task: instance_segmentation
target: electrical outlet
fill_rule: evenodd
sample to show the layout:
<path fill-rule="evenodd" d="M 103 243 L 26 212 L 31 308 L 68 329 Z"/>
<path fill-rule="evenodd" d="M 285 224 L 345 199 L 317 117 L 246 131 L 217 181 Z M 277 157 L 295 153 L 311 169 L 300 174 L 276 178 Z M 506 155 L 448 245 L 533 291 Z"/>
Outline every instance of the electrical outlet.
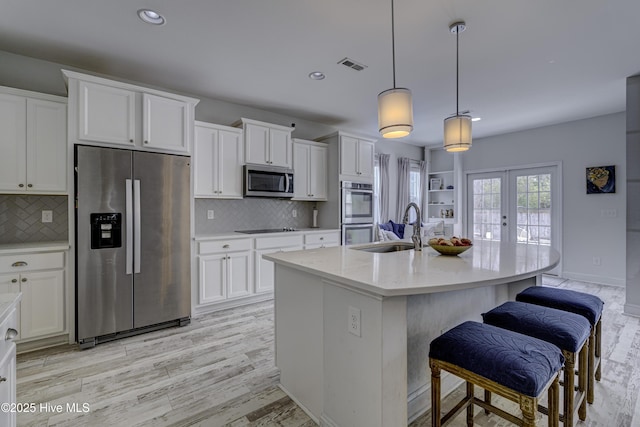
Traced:
<path fill-rule="evenodd" d="M 292 211 L 292 217 L 295 218 L 297 217 L 297 211 L 298 210 L 294 209 Z"/>
<path fill-rule="evenodd" d="M 53 214 L 51 210 L 44 210 L 42 211 L 42 215 L 41 222 L 44 223 L 52 223 L 53 219 Z"/>
<path fill-rule="evenodd" d="M 214 214 L 214 210 L 207 210 L 207 219 L 210 220 L 214 219 L 215 218 Z"/>
<path fill-rule="evenodd" d="M 361 313 L 360 309 L 350 306 L 349 305 L 348 312 L 348 332 L 356 336 L 361 337 Z"/>
<path fill-rule="evenodd" d="M 601 264 L 601 258 L 596 256 L 594 256 L 592 260 L 594 266 L 600 266 Z"/>

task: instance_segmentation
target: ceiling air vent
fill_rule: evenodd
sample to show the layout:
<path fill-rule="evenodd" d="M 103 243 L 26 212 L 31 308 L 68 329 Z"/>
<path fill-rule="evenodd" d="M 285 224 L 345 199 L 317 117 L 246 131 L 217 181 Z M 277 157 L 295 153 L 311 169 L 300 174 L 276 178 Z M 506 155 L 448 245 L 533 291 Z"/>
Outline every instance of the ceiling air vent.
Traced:
<path fill-rule="evenodd" d="M 361 71 L 366 68 L 367 68 L 367 66 L 363 64 L 361 64 L 349 58 L 345 58 L 339 61 L 338 64 L 341 64 L 346 66 L 352 69 L 357 71 Z"/>

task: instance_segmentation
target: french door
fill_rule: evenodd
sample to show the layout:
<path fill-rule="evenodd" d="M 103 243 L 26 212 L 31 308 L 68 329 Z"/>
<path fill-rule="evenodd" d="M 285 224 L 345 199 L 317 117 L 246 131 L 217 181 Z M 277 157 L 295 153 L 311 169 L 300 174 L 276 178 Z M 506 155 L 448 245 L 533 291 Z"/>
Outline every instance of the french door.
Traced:
<path fill-rule="evenodd" d="M 560 197 L 559 166 L 554 165 L 467 174 L 467 235 L 476 240 L 506 241 L 532 245 L 550 246 L 560 251 L 561 245 L 560 237 L 561 233 L 560 227 L 561 209 Z M 559 267 L 550 272 L 557 275 Z"/>

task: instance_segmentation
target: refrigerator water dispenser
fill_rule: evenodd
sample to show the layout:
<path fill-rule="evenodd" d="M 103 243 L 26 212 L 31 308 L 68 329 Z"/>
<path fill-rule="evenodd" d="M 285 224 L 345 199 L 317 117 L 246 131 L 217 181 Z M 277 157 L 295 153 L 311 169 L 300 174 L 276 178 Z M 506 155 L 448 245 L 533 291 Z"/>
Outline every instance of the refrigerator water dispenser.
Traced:
<path fill-rule="evenodd" d="M 122 246 L 122 235 L 121 223 L 122 213 L 90 213 L 91 235 L 91 249 L 117 248 Z"/>

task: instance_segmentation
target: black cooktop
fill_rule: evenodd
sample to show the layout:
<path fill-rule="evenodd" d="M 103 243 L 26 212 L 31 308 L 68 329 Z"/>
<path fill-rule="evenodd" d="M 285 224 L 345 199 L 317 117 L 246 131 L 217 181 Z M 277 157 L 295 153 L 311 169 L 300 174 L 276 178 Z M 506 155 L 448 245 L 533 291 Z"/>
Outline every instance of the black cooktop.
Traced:
<path fill-rule="evenodd" d="M 298 231 L 293 228 L 291 228 L 283 227 L 285 228 L 267 229 L 243 230 L 238 230 L 235 232 L 246 234 L 251 234 L 270 233 L 283 232 L 296 231 Z"/>

